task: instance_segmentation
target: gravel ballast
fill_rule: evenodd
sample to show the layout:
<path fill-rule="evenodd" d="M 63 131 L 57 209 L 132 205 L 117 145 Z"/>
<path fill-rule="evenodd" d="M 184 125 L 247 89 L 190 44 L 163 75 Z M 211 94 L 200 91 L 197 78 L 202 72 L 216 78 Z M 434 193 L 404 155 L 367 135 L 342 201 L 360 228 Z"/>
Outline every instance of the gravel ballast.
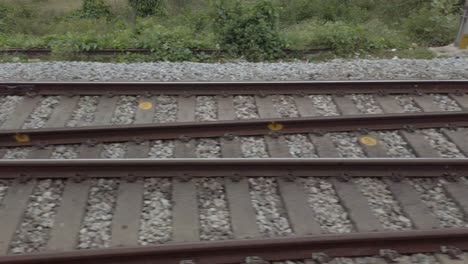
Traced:
<path fill-rule="evenodd" d="M 468 59 L 462 58 L 441 58 L 429 60 L 405 59 L 394 59 L 364 60 L 360 59 L 348 60 L 334 60 L 322 63 L 295 62 L 291 63 L 248 63 L 244 62 L 230 63 L 171 63 L 167 62 L 153 63 L 124 63 L 62 62 L 14 63 L 0 64 L 0 80 L 41 80 L 55 81 L 59 80 L 70 81 L 116 81 L 120 80 L 131 81 L 170 81 L 187 80 L 222 81 L 245 80 L 349 80 L 376 79 L 468 79 Z"/>
<path fill-rule="evenodd" d="M 312 103 L 316 109 L 318 114 L 318 115 L 325 116 L 335 116 L 340 115 L 339 110 L 338 110 L 336 105 L 333 100 L 332 96 L 326 95 L 309 95 L 309 97 Z"/>
<path fill-rule="evenodd" d="M 0 125 L 4 123 L 10 116 L 16 108 L 19 102 L 23 100 L 23 97 L 19 96 L 5 96 L 0 99 L 0 109 L 2 110 L 0 113 Z"/>
<path fill-rule="evenodd" d="M 73 113 L 71 118 L 66 125 L 72 127 L 82 126 L 86 126 L 91 125 L 94 120 L 96 109 L 97 111 L 97 106 L 99 102 L 99 96 L 83 96 L 79 98 L 78 106 Z"/>
<path fill-rule="evenodd" d="M 441 110 L 448 111 L 460 111 L 463 109 L 456 103 L 457 102 L 448 96 L 443 94 L 431 94 L 432 97 L 434 102 L 438 105 Z"/>
<path fill-rule="evenodd" d="M 234 238 L 231 228 L 228 204 L 226 198 L 223 178 L 204 178 L 196 180 L 199 212 L 200 228 L 200 240 L 221 240 Z"/>
<path fill-rule="evenodd" d="M 215 64 L 193 63 L 144 63 L 124 64 L 77 62 L 12 63 L 0 65 L 0 80 L 7 81 L 235 81 L 322 80 L 401 79 L 468 79 L 468 59 L 397 60 L 336 60 L 324 63 L 235 63 Z M 41 251 L 47 242 L 50 227 L 60 202 L 63 185 L 49 183 L 40 188 L 36 187 L 25 215 L 31 219 L 23 219 L 11 248 L 12 253 Z M 112 220 L 119 184 L 118 180 L 93 180 L 77 248 L 101 248 L 110 246 Z M 172 226 L 172 213 L 171 180 L 164 178 L 144 179 L 144 195 L 143 208 L 140 220 L 139 243 L 145 245 L 164 243 L 171 240 Z M 223 181 L 215 178 L 197 180 L 197 193 L 200 215 L 200 240 L 230 239 L 233 235 L 230 224 L 229 211 Z M 280 236 L 293 234 L 275 178 L 249 178 L 250 194 L 260 230 L 265 236 Z M 325 233 L 347 233 L 355 231 L 348 214 L 341 204 L 330 181 L 323 177 L 300 178 L 310 206 Z M 403 230 L 412 228 L 411 222 L 406 217 L 385 184 L 380 179 L 360 178 L 355 181 L 367 199 L 372 210 L 385 228 Z M 466 221 L 457 205 L 443 191 L 443 182 L 426 182 L 422 180 L 414 180 L 413 185 L 423 201 L 440 221 L 442 227 L 466 227 Z M 82 126 L 92 124 L 100 98 L 95 96 L 83 96 L 66 126 Z M 330 135 L 343 158 L 364 158 L 365 154 L 358 142 L 359 133 L 331 133 Z M 415 157 L 414 153 L 397 131 L 377 132 L 390 157 Z M 154 95 L 154 122 L 175 122 L 177 117 L 177 97 Z M 25 123 L 24 128 L 43 128 L 53 109 L 58 105 L 60 97 L 44 97 Z M 139 98 L 132 96 L 120 96 L 111 124 L 132 124 L 134 120 Z M 291 153 L 294 157 L 317 158 L 316 148 L 306 135 L 285 135 Z M 265 137 L 241 137 L 241 146 L 244 158 L 268 158 L 268 153 Z M 236 119 L 260 118 L 254 96 L 237 95 L 233 97 Z M 218 108 L 215 96 L 197 96 L 196 121 L 216 120 Z M 459 150 L 448 141 L 438 129 L 427 134 L 432 146 L 447 158 L 463 157 Z M 331 95 L 309 95 L 310 102 L 321 116 L 340 115 Z M 217 158 L 221 156 L 220 142 L 216 139 L 196 139 L 196 158 Z M 292 96 L 272 96 L 276 111 L 282 117 L 297 117 L 299 113 Z M 174 158 L 174 140 L 156 140 L 151 142 L 149 158 Z M 350 95 L 359 111 L 366 114 L 381 114 L 382 110 L 372 95 Z M 0 124 L 5 121 L 22 98 L 17 96 L 9 96 L 0 100 Z M 104 144 L 102 158 L 125 158 L 125 144 Z M 459 111 L 460 107 L 448 96 L 434 94 L 433 101 L 446 111 Z M 51 158 L 77 158 L 77 146 L 56 146 Z M 422 111 L 412 98 L 405 96 L 396 96 L 399 104 L 408 112 Z M 31 148 L 10 148 L 3 158 L 26 158 Z M 437 263 L 432 255 L 419 254 L 406 257 L 409 261 L 416 263 Z M 0 182 L 0 204 L 8 188 L 8 183 Z M 343 259 L 342 263 L 362 263 L 360 259 Z"/>
<path fill-rule="evenodd" d="M 173 158 L 174 156 L 174 141 L 172 140 L 154 140 L 156 141 L 152 141 L 152 145 L 150 150 L 149 153 L 149 157 L 152 158 Z"/>
<path fill-rule="evenodd" d="M 438 219 L 440 223 L 440 226 L 445 228 L 450 227 L 468 227 L 468 225 L 464 218 L 463 214 L 452 199 L 448 197 L 444 190 L 443 181 L 438 179 L 430 179 L 419 178 L 417 179 L 411 179 L 410 182 L 414 188 L 420 195 L 421 199 L 424 203 Z"/>
<path fill-rule="evenodd" d="M 293 96 L 281 95 L 277 96 L 274 96 L 273 99 L 272 99 L 276 110 L 278 113 L 279 117 L 283 118 L 298 117 L 299 113 L 297 107 L 295 103 L 295 100 Z"/>
<path fill-rule="evenodd" d="M 257 108 L 254 96 L 249 96 L 237 95 L 239 96 L 234 96 L 233 101 L 237 119 L 250 119 L 259 118 L 259 114 Z"/>
<path fill-rule="evenodd" d="M 3 157 L 3 159 L 26 159 L 31 151 L 32 151 L 32 148 L 30 147 L 17 147 L 13 148 L 8 148 L 7 151 Z"/>
<path fill-rule="evenodd" d="M 269 237 L 290 235 L 293 233 L 288 220 L 281 198 L 278 192 L 278 184 L 274 178 L 259 177 L 255 178 L 249 178 L 250 188 L 250 194 L 253 207 L 256 212 L 257 224 L 261 233 Z"/>
<path fill-rule="evenodd" d="M 138 100 L 137 97 L 133 96 L 121 96 L 118 103 L 111 121 L 112 124 L 121 125 L 129 124 L 133 123 L 137 105 Z"/>
<path fill-rule="evenodd" d="M 403 112 L 422 112 L 422 110 L 416 103 L 413 97 L 405 95 L 395 95 L 394 98 L 402 109 L 405 111 Z"/>
<path fill-rule="evenodd" d="M 262 137 L 242 137 L 241 140 L 241 146 L 242 154 L 244 158 L 268 158 L 269 156 L 267 150 L 265 139 Z"/>
<path fill-rule="evenodd" d="M 422 133 L 433 149 L 437 150 L 440 156 L 444 158 L 463 158 L 465 157 L 460 151 L 455 144 L 449 141 L 440 131 L 440 129 L 424 129 L 419 131 Z"/>
<path fill-rule="evenodd" d="M 367 178 L 357 178 L 354 180 L 358 185 L 361 191 L 367 199 L 369 205 L 372 211 L 377 217 L 384 228 L 390 230 L 407 230 L 412 228 L 412 222 L 404 214 L 399 204 L 395 199 L 390 191 L 382 179 L 366 177 Z"/>
<path fill-rule="evenodd" d="M 103 144 L 103 149 L 101 153 L 101 158 L 111 159 L 124 158 L 126 150 L 126 143 L 112 143 L 110 144 Z"/>
<path fill-rule="evenodd" d="M 318 156 L 315 150 L 315 146 L 313 144 L 308 138 L 306 135 L 300 134 L 293 134 L 289 135 L 285 135 L 284 138 L 285 138 L 289 148 L 289 151 L 293 157 L 298 158 L 318 158 Z"/>
<path fill-rule="evenodd" d="M 214 96 L 197 96 L 196 99 L 197 103 L 196 104 L 196 111 L 195 113 L 196 121 L 213 121 L 217 119 L 217 114 L 218 110 L 216 97 Z"/>
<path fill-rule="evenodd" d="M 177 98 L 178 97 L 174 96 L 161 95 L 156 97 L 155 102 L 155 106 L 154 122 L 158 123 L 175 122 L 177 117 Z"/>
<path fill-rule="evenodd" d="M 144 180 L 144 200 L 140 222 L 139 243 L 142 245 L 154 244 L 167 242 L 171 239 L 172 227 L 172 212 L 171 189 L 171 180 L 167 178 L 150 178 Z"/>
<path fill-rule="evenodd" d="M 7 192 L 10 185 L 10 182 L 7 180 L 0 180 L 0 206 L 1 204 L 3 199 Z"/>
<path fill-rule="evenodd" d="M 10 252 L 14 254 L 21 253 L 30 253 L 44 250 L 49 237 L 49 232 L 53 225 L 55 216 L 62 199 L 62 194 L 65 186 L 63 180 L 52 180 L 51 179 L 38 181 L 33 192 L 30 196 L 22 221 L 16 232 L 15 237 L 10 245 Z"/>
<path fill-rule="evenodd" d="M 115 203 L 119 185 L 119 181 L 111 179 L 101 179 L 97 180 L 93 180 L 89 196 L 85 215 L 79 235 L 79 240 L 77 248 L 82 249 L 98 248 L 109 247 L 111 238 L 111 227 Z"/>
<path fill-rule="evenodd" d="M 405 255 L 401 255 L 396 258 L 396 263 L 400 263 L 411 264 L 411 263 L 418 264 L 440 264 L 437 260 L 434 255 L 428 254 L 423 254 L 419 253 L 417 254 Z M 378 257 L 360 257 L 352 258 L 346 257 L 346 258 L 343 257 L 339 258 L 335 258 L 329 263 L 338 264 L 366 264 L 387 263 L 382 258 Z M 305 261 L 288 260 L 274 263 L 277 264 L 306 264 L 315 263 L 316 261 L 309 260 Z"/>
<path fill-rule="evenodd" d="M 339 133 L 329 133 L 330 138 L 334 143 L 339 153 L 341 158 L 364 158 L 366 157 L 362 148 L 358 142 L 358 138 L 359 138 L 357 134 L 353 132 L 343 132 Z"/>
<path fill-rule="evenodd" d="M 53 159 L 74 159 L 78 158 L 78 151 L 80 146 L 78 145 L 57 145 L 59 146 L 55 146 L 52 153 L 50 158 Z"/>
<path fill-rule="evenodd" d="M 413 263 L 432 264 L 437 264 L 441 263 L 432 255 L 430 254 L 426 254 L 418 253 L 420 254 L 403 255 L 398 258 L 398 262 L 399 261 L 402 263 Z"/>
<path fill-rule="evenodd" d="M 198 139 L 197 142 L 195 151 L 197 159 L 198 158 L 221 158 L 221 147 L 220 143 L 218 139 L 206 138 L 201 138 L 203 139 Z"/>
<path fill-rule="evenodd" d="M 314 212 L 318 222 L 325 233 L 348 233 L 353 232 L 354 228 L 346 211 L 341 204 L 332 184 L 326 179 L 315 177 L 309 177 L 305 178 L 301 178 L 301 184 L 305 187 L 308 198 L 309 205 Z"/>
<path fill-rule="evenodd" d="M 348 96 L 354 103 L 361 114 L 382 114 L 383 112 L 382 110 L 376 101 L 373 95 L 361 94 L 355 94 Z"/>
<path fill-rule="evenodd" d="M 416 156 L 413 150 L 409 145 L 397 131 L 393 130 L 389 131 L 382 131 L 376 132 L 380 140 L 384 145 L 387 152 L 386 154 L 390 157 L 395 158 L 415 158 Z"/>
<path fill-rule="evenodd" d="M 56 106 L 58 105 L 60 100 L 58 96 L 50 96 L 48 97 L 44 97 L 28 118 L 27 118 L 22 127 L 23 129 L 27 129 L 38 128 L 43 127 Z"/>

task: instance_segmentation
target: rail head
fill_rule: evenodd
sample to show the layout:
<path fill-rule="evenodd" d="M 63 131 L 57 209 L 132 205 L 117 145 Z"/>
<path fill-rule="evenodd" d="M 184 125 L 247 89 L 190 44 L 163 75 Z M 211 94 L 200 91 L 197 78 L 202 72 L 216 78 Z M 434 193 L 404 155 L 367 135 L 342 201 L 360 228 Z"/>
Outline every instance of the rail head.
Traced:
<path fill-rule="evenodd" d="M 148 263 L 157 259 L 159 263 L 178 264 L 185 260 L 191 260 L 198 264 L 225 264 L 242 263 L 248 256 L 258 256 L 265 260 L 272 261 L 310 259 L 313 253 L 321 253 L 332 258 L 337 257 L 358 257 L 379 255 L 381 249 L 392 249 L 402 254 L 421 253 L 441 253 L 441 247 L 450 245 L 461 250 L 468 250 L 468 228 L 450 229 L 375 232 L 367 233 L 332 234 L 282 238 L 254 239 L 174 244 L 127 248 L 122 248 L 91 250 L 86 250 L 58 253 L 44 253 L 13 256 L 0 256 L 0 264 L 41 264 L 45 263 L 58 264 L 70 264 L 107 263 L 136 264 Z"/>
<path fill-rule="evenodd" d="M 307 177 L 311 176 L 326 177 L 338 177 L 346 181 L 349 177 L 390 177 L 397 180 L 402 177 L 440 177 L 457 178 L 456 176 L 468 176 L 468 159 L 389 159 L 385 158 L 365 159 L 299 159 L 295 158 L 283 159 L 276 159 L 271 159 L 133 159 L 114 159 L 110 160 L 100 159 L 52 160 L 0 160 L 0 179 L 22 179 L 47 178 L 74 178 L 79 179 L 100 177 L 125 179 L 129 178 L 162 177 L 182 178 L 191 177 L 272 177 Z"/>
<path fill-rule="evenodd" d="M 374 130 L 393 130 L 402 129 L 411 130 L 423 128 L 452 128 L 468 126 L 468 112 L 458 111 L 456 112 L 435 112 L 390 114 L 356 115 L 329 117 L 308 117 L 241 120 L 232 120 L 197 122 L 183 122 L 130 125 L 119 125 L 51 128 L 5 130 L 0 131 L 0 147 L 31 146 L 41 146 L 61 144 L 85 144 L 90 141 L 95 144 L 116 142 L 158 140 L 189 138 L 206 138 L 232 136 L 272 136 L 284 134 L 291 134 L 310 133 L 322 135 L 331 132 L 357 131 L 361 133 Z M 281 124 L 280 129 L 271 128 L 273 124 Z"/>
<path fill-rule="evenodd" d="M 163 94 L 172 95 L 224 95 L 243 94 L 250 95 L 273 94 L 284 94 L 301 95 L 309 93 L 320 94 L 349 94 L 356 93 L 385 94 L 400 93 L 405 94 L 412 93 L 416 94 L 427 93 L 466 93 L 468 89 L 468 80 L 370 80 L 348 81 L 338 80 L 334 81 L 291 81 L 269 82 L 252 81 L 236 82 L 196 82 L 192 81 L 180 82 L 119 82 L 115 81 L 107 82 L 0 82 L 0 94 L 59 95 L 155 95 Z"/>

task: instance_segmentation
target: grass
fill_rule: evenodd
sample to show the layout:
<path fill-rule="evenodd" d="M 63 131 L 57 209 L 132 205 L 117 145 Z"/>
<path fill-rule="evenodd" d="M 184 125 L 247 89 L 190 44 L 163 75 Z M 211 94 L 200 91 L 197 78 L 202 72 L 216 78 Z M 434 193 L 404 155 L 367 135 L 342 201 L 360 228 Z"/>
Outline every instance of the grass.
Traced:
<path fill-rule="evenodd" d="M 0 48 L 17 48 L 48 47 L 54 50 L 53 56 L 47 59 L 80 59 L 84 60 L 147 61 L 163 60 L 176 61 L 208 61 L 226 59 L 238 59 L 227 54 L 219 54 L 212 56 L 198 55 L 190 52 L 191 48 L 202 48 L 218 49 L 220 39 L 215 30 L 218 25 L 213 22 L 216 12 L 207 2 L 215 0 L 168 0 L 166 15 L 139 18 L 129 9 L 128 0 L 104 0 L 110 7 L 113 16 L 109 18 L 91 19 L 70 18 L 70 13 L 79 9 L 83 0 L 0 0 L 0 4 L 8 5 L 11 9 L 2 16 L 0 8 Z M 426 48 L 433 45 L 445 45 L 451 43 L 455 37 L 458 25 L 459 10 L 456 5 L 458 0 L 434 0 L 409 2 L 401 0 L 394 0 L 395 5 L 389 5 L 385 0 L 272 0 L 282 6 L 279 18 L 279 34 L 286 42 L 288 48 L 299 50 L 320 47 L 332 48 L 332 52 L 323 52 L 311 55 L 284 56 L 279 59 L 286 60 L 298 58 L 320 61 L 338 58 L 370 57 L 375 58 L 431 58 L 435 56 Z M 95 56 L 80 56 L 78 52 L 103 48 L 148 48 L 154 51 L 149 57 L 133 54 L 122 55 L 112 59 Z M 16 57 L 2 55 L 2 60 L 7 61 Z M 242 3 L 252 4 L 256 0 L 249 0 Z M 20 56 L 20 60 L 28 60 Z"/>
<path fill-rule="evenodd" d="M 82 0 L 1 0 L 1 2 L 6 4 L 13 5 L 24 5 L 29 6 L 37 10 L 41 14 L 47 14 L 54 13 L 57 15 L 62 15 L 74 10 L 79 9 L 82 3 Z M 116 10 L 120 9 L 128 4 L 128 0 L 104 0 L 105 3 L 111 6 L 112 9 Z"/>

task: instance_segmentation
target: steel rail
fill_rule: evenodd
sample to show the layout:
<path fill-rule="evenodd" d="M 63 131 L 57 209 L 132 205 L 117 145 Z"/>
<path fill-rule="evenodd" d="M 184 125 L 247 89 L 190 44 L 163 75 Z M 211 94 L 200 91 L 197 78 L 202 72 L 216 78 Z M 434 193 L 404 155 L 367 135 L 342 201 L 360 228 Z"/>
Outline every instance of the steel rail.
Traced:
<path fill-rule="evenodd" d="M 176 139 L 187 140 L 191 138 L 223 137 L 244 136 L 272 135 L 298 133 L 310 133 L 323 134 L 327 132 L 352 131 L 360 131 L 365 134 L 369 130 L 406 129 L 452 127 L 468 127 L 468 112 L 425 112 L 421 113 L 386 114 L 342 116 L 334 117 L 311 117 L 243 120 L 161 123 L 137 125 L 122 125 L 50 128 L 6 130 L 0 131 L 0 146 L 5 147 L 38 145 L 42 146 L 58 144 L 67 144 L 86 143 L 95 144 L 102 143 L 132 141 L 141 142 L 147 140 Z"/>
<path fill-rule="evenodd" d="M 112 48 L 105 48 L 101 49 L 98 49 L 86 51 L 85 50 L 78 52 L 79 54 L 94 55 L 112 55 L 129 53 L 146 54 L 150 54 L 154 52 L 153 49 L 135 48 L 116 49 Z M 10 48 L 0 49 L 0 54 L 14 54 L 19 53 L 29 55 L 47 55 L 52 53 L 52 49 L 48 48 L 41 48 Z M 290 54 L 294 53 L 305 54 L 313 54 L 321 52 L 333 50 L 334 49 L 323 47 L 313 48 L 300 50 L 288 49 L 283 49 L 283 52 Z M 201 48 L 191 48 L 190 50 L 195 53 L 203 53 L 210 54 L 221 53 L 225 53 L 226 50 L 217 49 Z"/>
<path fill-rule="evenodd" d="M 325 158 L 317 159 L 299 159 L 295 158 L 277 159 L 271 159 L 114 159 L 110 160 L 100 159 L 54 160 L 46 159 L 6 160 L 0 160 L 0 179 L 14 179 L 27 180 L 35 178 L 74 178 L 78 180 L 97 177 L 102 178 L 122 178 L 132 180 L 138 177 L 173 177 L 177 178 L 200 177 L 283 177 L 288 178 L 314 176 L 327 177 L 338 177 L 346 181 L 349 177 L 391 177 L 397 181 L 402 177 L 437 177 L 446 176 L 454 180 L 459 176 L 468 176 L 468 159 L 426 159 L 422 158 L 406 159 L 367 158 L 363 159 L 329 159 Z"/>
<path fill-rule="evenodd" d="M 312 93 L 317 94 L 349 94 L 356 93 L 379 94 L 400 94 L 449 93 L 462 94 L 468 92 L 468 80 L 390 80 L 376 81 L 298 81 L 276 82 L 0 82 L 0 94 L 58 95 L 143 95 L 147 96 L 164 94 L 171 95 L 222 95 L 227 96 L 237 94 L 255 95 L 282 94 L 303 95 Z"/>
<path fill-rule="evenodd" d="M 336 234 L 316 235 L 299 237 L 239 240 L 177 244 L 170 244 L 153 246 L 91 250 L 83 250 L 59 253 L 41 253 L 13 256 L 0 256 L 0 263 L 11 264 L 87 264 L 96 263 L 143 264 L 154 263 L 177 264 L 190 260 L 198 264 L 225 264 L 244 263 L 246 256 L 257 256 L 267 261 L 296 260 L 311 259 L 313 253 L 320 253 L 331 258 L 338 257 L 359 257 L 379 255 L 381 249 L 391 249 L 401 254 L 424 253 L 442 253 L 441 247 L 448 246 L 456 247 L 460 250 L 468 250 L 468 228 L 458 228 L 456 229 L 422 230 L 404 231 L 393 231 L 366 233 Z"/>

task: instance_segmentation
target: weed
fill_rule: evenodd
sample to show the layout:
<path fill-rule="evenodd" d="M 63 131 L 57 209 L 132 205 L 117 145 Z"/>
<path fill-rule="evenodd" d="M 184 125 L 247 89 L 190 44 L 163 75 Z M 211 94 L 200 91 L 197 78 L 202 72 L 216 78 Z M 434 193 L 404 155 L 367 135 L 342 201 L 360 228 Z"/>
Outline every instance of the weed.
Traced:
<path fill-rule="evenodd" d="M 277 59 L 281 56 L 282 50 L 286 45 L 278 30 L 278 21 L 279 9 L 270 1 L 262 0 L 252 6 L 244 5 L 239 1 L 230 2 L 221 0 L 216 5 L 217 16 L 215 21 L 216 25 L 215 30 L 218 36 L 221 47 L 229 51 L 229 53 L 235 56 L 245 56 L 246 60 L 256 61 Z"/>
<path fill-rule="evenodd" d="M 458 17 L 454 15 L 443 15 L 434 10 L 424 8 L 420 10 L 415 15 L 410 17 L 405 21 L 404 26 L 406 33 L 416 42 L 423 45 L 438 46 L 446 45 L 454 41 L 457 32 L 458 24 Z"/>
<path fill-rule="evenodd" d="M 72 17 L 87 18 L 91 18 L 93 19 L 105 17 L 110 17 L 111 13 L 110 10 L 110 6 L 107 4 L 102 0 L 83 0 L 82 7 L 74 12 L 73 11 Z"/>
<path fill-rule="evenodd" d="M 151 16 L 157 14 L 166 14 L 166 4 L 165 0 L 129 0 L 130 5 L 134 10 L 138 16 Z"/>
<path fill-rule="evenodd" d="M 352 56 L 356 53 L 360 53 L 372 50 L 396 48 L 405 48 L 409 46 L 409 40 L 397 32 L 387 27 L 378 21 L 371 21 L 365 24 L 349 24 L 342 22 L 328 22 L 324 23 L 316 20 L 309 20 L 297 25 L 284 29 L 283 31 L 287 38 L 291 43 L 291 48 L 300 49 L 312 48 L 317 46 L 334 49 L 337 55 L 348 57 Z"/>
<path fill-rule="evenodd" d="M 111 60 L 105 57 L 79 55 L 83 51 L 90 51 L 103 48 L 147 48 L 152 50 L 151 55 L 121 54 L 122 61 L 153 61 L 157 60 L 180 61 L 187 60 L 194 61 L 221 60 L 242 57 L 251 61 L 303 58 L 302 52 L 286 54 L 282 51 L 285 47 L 296 49 L 323 47 L 333 49 L 321 54 L 307 56 L 312 59 L 325 59 L 337 57 L 360 57 L 369 54 L 384 57 L 399 53 L 403 56 L 430 57 L 424 47 L 432 45 L 444 45 L 452 42 L 455 36 L 463 0 L 266 0 L 75 0 L 65 5 L 63 0 L 0 0 L 0 48 L 14 48 L 50 47 L 53 51 L 53 58 L 69 60 L 86 59 Z M 216 54 L 202 55 L 192 51 L 206 48 L 219 50 Z M 417 44 L 422 48 L 409 50 L 413 43 Z"/>

